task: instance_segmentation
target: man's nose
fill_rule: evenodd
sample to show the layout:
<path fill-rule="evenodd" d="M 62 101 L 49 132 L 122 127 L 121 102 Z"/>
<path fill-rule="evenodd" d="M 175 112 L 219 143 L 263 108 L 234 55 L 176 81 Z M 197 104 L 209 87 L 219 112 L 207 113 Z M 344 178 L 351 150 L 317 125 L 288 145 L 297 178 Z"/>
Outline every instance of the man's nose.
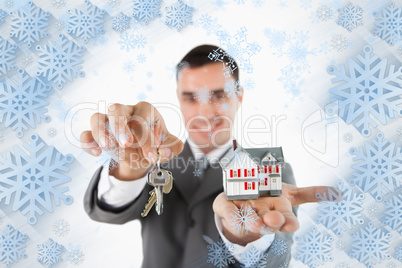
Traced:
<path fill-rule="evenodd" d="M 212 118 L 217 115 L 217 105 L 211 102 L 212 103 L 201 104 L 199 109 L 200 111 L 200 115 L 204 116 L 208 118 Z"/>

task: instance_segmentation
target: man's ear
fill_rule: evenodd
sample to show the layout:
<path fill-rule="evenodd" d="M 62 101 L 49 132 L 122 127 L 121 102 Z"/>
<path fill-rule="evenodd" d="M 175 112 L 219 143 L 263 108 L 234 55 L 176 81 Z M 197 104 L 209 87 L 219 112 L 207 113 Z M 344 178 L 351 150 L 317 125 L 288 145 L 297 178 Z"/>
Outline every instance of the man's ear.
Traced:
<path fill-rule="evenodd" d="M 237 98 L 240 104 L 241 103 L 242 103 L 244 91 L 244 88 L 240 86 L 238 89 L 239 93 L 238 95 L 237 93 Z"/>

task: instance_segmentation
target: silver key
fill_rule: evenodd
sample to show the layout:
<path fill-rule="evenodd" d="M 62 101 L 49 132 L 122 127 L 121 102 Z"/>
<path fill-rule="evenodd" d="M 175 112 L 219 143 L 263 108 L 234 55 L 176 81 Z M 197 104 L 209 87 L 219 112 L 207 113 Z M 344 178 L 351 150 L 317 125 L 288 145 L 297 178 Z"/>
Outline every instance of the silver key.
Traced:
<path fill-rule="evenodd" d="M 155 188 L 149 192 L 150 196 L 141 215 L 142 217 L 146 217 L 151 209 L 154 205 L 155 204 L 157 199 L 156 196 Z M 163 193 L 167 194 L 171 191 L 173 184 L 173 179 L 172 175 L 170 171 L 167 171 L 169 175 L 169 180 L 167 184 L 163 186 Z"/>
<path fill-rule="evenodd" d="M 156 198 L 156 212 L 157 212 L 159 216 L 163 211 L 163 192 L 167 193 L 171 191 L 173 181 L 172 176 L 170 172 L 162 169 L 160 169 L 160 161 L 159 152 L 158 154 L 158 159 L 157 166 L 152 172 L 148 174 L 148 184 L 149 184 L 154 187 Z"/>

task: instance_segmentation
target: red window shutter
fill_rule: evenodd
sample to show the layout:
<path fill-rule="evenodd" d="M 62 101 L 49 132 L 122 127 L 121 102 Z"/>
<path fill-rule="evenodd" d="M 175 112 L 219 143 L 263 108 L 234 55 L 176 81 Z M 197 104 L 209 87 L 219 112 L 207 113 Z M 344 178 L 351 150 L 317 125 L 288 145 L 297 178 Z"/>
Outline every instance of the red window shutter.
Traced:
<path fill-rule="evenodd" d="M 276 173 L 279 173 L 279 165 L 276 165 Z"/>
<path fill-rule="evenodd" d="M 260 168 L 261 167 L 257 166 L 258 173 L 260 173 Z"/>
<path fill-rule="evenodd" d="M 238 177 L 241 177 L 241 169 L 238 169 Z"/>
<path fill-rule="evenodd" d="M 269 185 L 268 184 L 268 180 L 269 179 L 265 178 L 265 186 Z"/>
<path fill-rule="evenodd" d="M 267 165 L 265 165 L 264 168 L 264 172 L 267 173 Z"/>
<path fill-rule="evenodd" d="M 255 182 L 252 182 L 252 189 L 255 190 Z"/>
<path fill-rule="evenodd" d="M 244 169 L 244 177 L 247 177 L 247 169 Z"/>
<path fill-rule="evenodd" d="M 249 189 L 248 188 L 247 182 L 244 183 L 245 190 Z"/>
<path fill-rule="evenodd" d="M 255 176 L 255 169 L 253 167 L 252 172 L 252 176 Z"/>
<path fill-rule="evenodd" d="M 269 169 L 269 173 L 272 173 L 272 166 L 270 164 Z"/>
<path fill-rule="evenodd" d="M 230 169 L 230 177 L 233 178 L 233 169 Z"/>

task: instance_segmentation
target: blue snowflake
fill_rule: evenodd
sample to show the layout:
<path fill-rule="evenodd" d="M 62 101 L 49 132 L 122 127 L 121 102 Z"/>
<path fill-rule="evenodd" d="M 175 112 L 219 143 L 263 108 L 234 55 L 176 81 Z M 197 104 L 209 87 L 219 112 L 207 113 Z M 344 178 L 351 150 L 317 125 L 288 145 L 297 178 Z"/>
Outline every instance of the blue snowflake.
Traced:
<path fill-rule="evenodd" d="M 200 169 L 196 168 L 195 168 L 193 172 L 194 176 L 196 177 L 200 177 L 202 172 L 201 171 Z"/>
<path fill-rule="evenodd" d="M 73 42 L 68 40 L 63 34 L 59 34 L 57 39 L 49 41 L 48 44 L 43 47 L 39 46 L 36 48 L 39 53 L 39 71 L 37 72 L 37 76 L 44 75 L 49 82 L 54 83 L 58 89 L 62 89 L 67 80 L 71 82 L 73 78 L 77 77 L 77 75 L 82 77 L 86 74 L 82 71 L 81 72 L 83 62 L 82 57 L 85 47 L 79 46 Z"/>
<path fill-rule="evenodd" d="M 299 66 L 288 65 L 283 68 L 281 68 L 281 75 L 277 80 L 281 82 L 282 82 L 283 86 L 287 93 L 291 94 L 295 97 L 300 97 L 302 93 L 301 86 L 303 85 L 304 81 L 302 78 L 302 68 Z"/>
<path fill-rule="evenodd" d="M 146 24 L 158 17 L 161 17 L 161 11 L 160 13 L 161 4 L 161 0 L 134 0 L 133 11 L 133 17 L 138 21 L 143 22 Z"/>
<path fill-rule="evenodd" d="M 339 16 L 338 21 L 337 23 L 342 26 L 350 32 L 354 29 L 363 24 L 363 19 L 362 12 L 363 14 L 363 9 L 358 6 L 353 6 L 350 2 L 349 4 L 339 11 Z"/>
<path fill-rule="evenodd" d="M 215 267 L 222 268 L 226 267 L 230 264 L 236 263 L 235 262 L 233 255 L 234 247 L 233 245 L 228 245 L 228 248 L 220 237 L 216 244 L 212 239 L 206 236 L 204 236 L 204 238 L 208 244 L 207 246 L 208 252 L 208 256 L 207 263 L 209 263 L 215 266 Z"/>
<path fill-rule="evenodd" d="M 250 61 L 251 57 L 256 54 L 261 50 L 260 46 L 256 44 L 248 43 L 247 38 L 247 31 L 246 27 L 242 27 L 233 37 L 228 35 L 224 32 L 220 30 L 217 34 L 220 42 L 220 47 L 226 49 L 226 53 L 221 49 L 217 49 L 210 53 L 209 56 L 210 59 L 216 62 L 222 62 L 226 77 L 230 76 L 236 68 L 234 65 L 234 60 L 236 60 L 240 69 L 245 71 L 248 73 L 253 73 L 253 67 Z M 228 62 L 224 64 L 223 60 L 226 56 Z"/>
<path fill-rule="evenodd" d="M 136 66 L 133 60 L 126 60 L 123 64 L 122 69 L 123 67 L 123 69 L 127 74 L 132 75 L 134 73 Z"/>
<path fill-rule="evenodd" d="M 137 61 L 142 64 L 143 63 L 147 62 L 146 61 L 146 57 L 145 54 L 142 53 L 137 56 Z"/>
<path fill-rule="evenodd" d="M 396 144 L 383 139 L 383 133 L 377 133 L 377 139 L 372 140 L 372 143 L 366 142 L 364 147 L 350 149 L 350 153 L 355 156 L 353 159 L 356 163 L 351 166 L 355 171 L 352 178 L 348 181 L 351 186 L 357 185 L 365 192 L 369 192 L 378 202 L 382 200 L 384 195 L 390 192 L 394 192 L 402 183 L 402 156 L 401 147 L 396 148 Z"/>
<path fill-rule="evenodd" d="M 138 93 L 137 98 L 138 101 L 145 101 L 147 99 L 147 95 L 145 93 L 141 92 L 142 93 Z M 148 91 L 150 91 L 153 89 L 148 87 L 151 85 L 148 85 L 147 88 Z"/>
<path fill-rule="evenodd" d="M 375 28 L 372 34 L 378 36 L 392 46 L 397 42 L 402 40 L 402 8 L 397 8 L 393 2 L 390 2 L 389 5 L 381 10 L 380 13 L 376 12 L 373 13 L 376 20 L 374 23 Z"/>
<path fill-rule="evenodd" d="M 68 234 L 70 230 L 70 225 L 68 221 L 64 219 L 58 219 L 53 225 L 53 231 L 58 237 L 64 236 Z"/>
<path fill-rule="evenodd" d="M 106 12 L 93 5 L 87 0 L 85 0 L 84 3 L 73 10 L 68 10 L 67 13 L 69 15 L 67 32 L 70 34 L 74 34 L 77 38 L 82 38 L 86 44 L 89 39 L 94 37 L 98 34 L 102 34 L 106 32 L 103 27 L 104 21 L 104 16 Z"/>
<path fill-rule="evenodd" d="M 138 34 L 128 33 L 127 32 L 121 35 L 119 40 L 118 43 L 120 45 L 120 49 L 125 50 L 128 52 L 132 49 L 138 48 L 144 48 L 147 43 L 146 37 L 144 35 L 140 34 L 136 35 Z"/>
<path fill-rule="evenodd" d="M 395 248 L 394 257 L 396 259 L 401 262 L 402 262 L 402 244 L 400 245 L 399 246 Z"/>
<path fill-rule="evenodd" d="M 301 261 L 305 264 L 312 268 L 316 267 L 321 264 L 322 265 L 326 261 L 332 261 L 331 252 L 331 244 L 334 239 L 330 236 L 320 232 L 318 232 L 316 227 L 313 227 L 311 231 L 305 233 L 303 236 L 294 238 L 297 242 L 295 259 Z"/>
<path fill-rule="evenodd" d="M 338 51 L 336 52 L 340 52 L 346 49 L 349 45 L 349 41 L 345 36 L 341 34 L 336 34 L 331 40 L 331 45 L 332 49 Z"/>
<path fill-rule="evenodd" d="M 48 22 L 49 12 L 45 12 L 41 9 L 35 6 L 32 2 L 28 2 L 28 3 L 20 8 L 16 11 L 11 13 L 12 17 L 10 37 L 18 38 L 19 41 L 23 41 L 30 48 L 33 43 L 41 40 L 43 38 L 51 35 L 47 32 Z"/>
<path fill-rule="evenodd" d="M 48 267 L 51 267 L 58 262 L 62 261 L 61 257 L 65 248 L 61 245 L 60 245 L 54 241 L 50 238 L 47 242 L 37 245 L 38 249 L 38 257 L 37 259 L 40 263 L 48 265 Z"/>
<path fill-rule="evenodd" d="M 116 31 L 121 33 L 125 31 L 130 28 L 130 17 L 121 12 L 117 16 L 113 17 L 113 24 L 112 29 Z"/>
<path fill-rule="evenodd" d="M 6 158 L 0 155 L 0 202 L 5 201 L 5 205 L 9 205 L 13 198 L 13 211 L 20 210 L 22 214 L 29 214 L 28 221 L 31 225 L 37 223 L 37 215 L 42 215 L 44 210 L 53 212 L 54 205 L 59 206 L 61 200 L 68 205 L 72 204 L 73 197 L 63 194 L 69 190 L 65 184 L 71 181 L 71 178 L 65 175 L 70 169 L 66 166 L 72 163 L 75 158 L 71 155 L 64 156 L 60 153 L 52 146 L 47 146 L 37 134 L 30 135 L 30 144 L 24 143 L 25 150 L 18 146 L 14 145 L 14 155 L 10 152 L 6 153 Z"/>
<path fill-rule="evenodd" d="M 159 120 L 157 121 L 155 121 L 155 118 L 151 118 L 147 116 L 145 121 L 143 123 L 148 131 L 148 127 L 149 128 L 153 131 L 155 127 L 159 122 Z"/>
<path fill-rule="evenodd" d="M 304 70 L 308 68 L 309 66 L 307 59 L 307 57 L 312 55 L 316 55 L 316 49 L 310 50 L 308 46 L 308 32 L 296 32 L 293 36 L 288 36 L 287 41 L 285 46 L 278 47 L 277 51 L 273 54 L 280 56 L 278 57 L 285 56 L 290 60 L 292 65 L 299 66 Z"/>
<path fill-rule="evenodd" d="M 12 130 L 17 131 L 17 137 L 21 138 L 28 127 L 35 128 L 37 123 L 41 123 L 41 120 L 48 122 L 51 120 L 50 116 L 44 114 L 48 111 L 46 107 L 49 103 L 47 99 L 49 95 L 50 86 L 42 84 L 38 79 L 30 77 L 23 69 L 19 69 L 17 75 L 11 77 L 6 77 L 6 80 L 0 84 L 0 123 L 5 119 L 5 127 L 10 127 Z"/>
<path fill-rule="evenodd" d="M 389 246 L 389 239 L 391 236 L 391 234 L 387 232 L 380 229 L 374 228 L 373 224 L 371 221 L 366 227 L 360 228 L 358 232 L 349 234 L 353 240 L 351 245 L 352 247 L 351 251 L 349 255 L 352 258 L 356 258 L 359 262 L 364 263 L 367 267 L 371 268 L 373 264 L 381 262 L 381 259 L 390 258 L 391 256 L 387 254 Z"/>
<path fill-rule="evenodd" d="M 394 65 L 387 66 L 387 60 L 380 60 L 375 54 L 371 55 L 373 49 L 369 46 L 364 46 L 364 56 L 358 55 L 356 61 L 348 57 L 348 65 L 349 71 L 347 72 L 344 65 L 341 65 L 339 72 L 333 64 L 327 68 L 328 73 L 337 76 L 330 81 L 337 85 L 329 90 L 337 101 L 339 99 L 339 116 L 348 124 L 353 123 L 358 130 L 367 138 L 371 133 L 369 126 L 377 127 L 377 123 L 373 119 L 373 117 L 383 124 L 385 124 L 396 115 L 402 116 L 402 110 L 398 105 L 402 104 L 402 88 L 400 85 L 402 82 L 402 67 L 396 70 Z"/>
<path fill-rule="evenodd" d="M 306 10 L 312 7 L 311 2 L 312 4 L 312 0 L 300 0 L 300 7 Z"/>
<path fill-rule="evenodd" d="M 75 266 L 77 266 L 83 263 L 85 259 L 85 255 L 80 248 L 80 246 L 74 246 L 70 244 L 68 248 L 66 261 Z"/>
<path fill-rule="evenodd" d="M 230 220 L 230 223 L 233 229 L 238 233 L 248 233 L 248 231 L 255 229 L 256 224 L 256 220 L 259 218 L 257 214 L 251 206 L 243 206 L 243 205 L 235 211 L 232 212 Z"/>
<path fill-rule="evenodd" d="M 386 204 L 385 213 L 385 217 L 383 220 L 383 224 L 385 225 L 389 225 L 392 229 L 398 231 L 402 236 L 402 194 L 400 193 L 401 194 L 395 195 L 388 201 L 384 201 L 385 206 Z"/>
<path fill-rule="evenodd" d="M 245 4 L 246 0 L 234 0 L 234 3 L 235 1 L 238 5 L 243 4 L 241 5 Z"/>
<path fill-rule="evenodd" d="M 28 236 L 19 232 L 19 231 L 14 229 L 11 225 L 7 225 L 7 227 L 2 231 L 0 231 L 0 259 L 8 268 L 13 263 L 17 261 L 22 258 L 27 258 L 27 254 L 25 253 L 26 243 Z"/>
<path fill-rule="evenodd" d="M 195 100 L 199 102 L 201 104 L 206 104 L 211 103 L 212 93 L 207 87 L 208 86 L 204 86 L 204 87 L 197 89 L 194 95 Z"/>
<path fill-rule="evenodd" d="M 51 0 L 51 3 L 54 8 L 59 9 L 66 6 L 66 4 L 65 0 Z"/>
<path fill-rule="evenodd" d="M 219 11 L 220 10 L 224 10 L 226 5 L 227 4 L 229 4 L 226 1 L 222 0 L 215 0 L 213 3 Z"/>
<path fill-rule="evenodd" d="M 7 14 L 6 12 L 0 9 L 0 25 L 4 23 L 5 22 L 5 18 Z"/>
<path fill-rule="evenodd" d="M 279 238 L 275 238 L 271 245 L 269 249 L 269 251 L 277 257 L 279 258 L 283 255 L 288 252 L 288 248 L 286 240 L 284 240 Z"/>
<path fill-rule="evenodd" d="M 10 70 L 14 70 L 17 68 L 14 64 L 16 56 L 15 57 L 17 46 L 15 45 L 11 45 L 8 41 L 3 39 L 0 36 L 0 75 L 5 74 Z"/>
<path fill-rule="evenodd" d="M 167 7 L 166 8 L 166 14 L 167 12 L 165 23 L 168 27 L 174 28 L 179 32 L 189 24 L 192 24 L 193 22 L 192 20 L 194 9 L 186 4 L 182 1 L 178 0 L 179 1 L 171 6 Z"/>
<path fill-rule="evenodd" d="M 260 251 L 254 245 L 247 250 L 245 252 L 240 254 L 240 263 L 246 268 L 263 268 L 267 267 L 267 258 L 268 254 Z"/>
<path fill-rule="evenodd" d="M 241 96 L 240 85 L 239 81 L 236 82 L 232 79 L 225 83 L 224 92 L 227 94 L 228 98 L 232 98 L 230 97 L 236 98 L 239 96 Z"/>
<path fill-rule="evenodd" d="M 268 38 L 271 47 L 278 49 L 282 48 L 289 40 L 289 38 L 285 31 L 282 31 L 274 29 L 266 28 L 264 31 L 264 35 Z"/>
<path fill-rule="evenodd" d="M 342 236 L 343 232 L 351 228 L 358 223 L 363 225 L 364 221 L 361 217 L 362 205 L 362 199 L 364 199 L 364 194 L 357 194 L 350 189 L 348 189 L 344 186 L 342 182 L 338 182 L 338 188 L 343 191 L 343 193 L 335 192 L 331 189 L 328 190 L 331 199 L 333 198 L 337 200 L 340 196 L 344 196 L 343 197 L 342 201 L 336 202 L 329 200 L 326 202 L 322 202 L 317 209 L 319 212 L 315 221 L 317 224 L 322 223 L 326 228 L 330 229 L 338 236 Z M 322 194 L 317 194 L 315 198 L 326 200 L 328 199 L 320 195 Z"/>
<path fill-rule="evenodd" d="M 196 26 L 201 26 L 207 33 L 207 35 L 214 34 L 215 34 L 222 29 L 222 25 L 218 24 L 217 18 L 213 18 L 208 14 L 203 14 L 200 19 L 196 22 Z"/>
<path fill-rule="evenodd" d="M 326 5 L 321 5 L 317 10 L 315 14 L 316 18 L 317 19 L 324 22 L 325 21 L 327 21 L 333 19 L 335 15 L 335 13 L 334 9 Z"/>

